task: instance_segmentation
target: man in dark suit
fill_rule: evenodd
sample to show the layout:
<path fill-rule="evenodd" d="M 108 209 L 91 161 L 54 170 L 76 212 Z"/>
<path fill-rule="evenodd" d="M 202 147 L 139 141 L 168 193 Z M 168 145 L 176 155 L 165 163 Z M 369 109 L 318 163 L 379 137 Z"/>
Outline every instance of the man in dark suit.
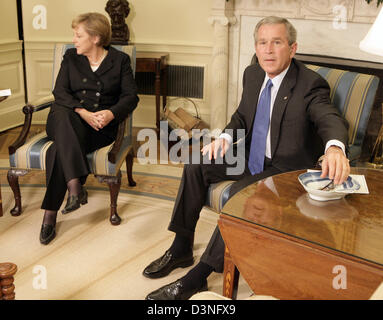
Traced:
<path fill-rule="evenodd" d="M 169 227 L 176 235 L 171 246 L 164 255 L 147 266 L 143 273 L 146 277 L 155 278 L 165 276 L 178 267 L 185 267 L 193 264 L 193 243 L 195 227 L 201 210 L 205 203 L 209 185 L 223 180 L 236 180 L 230 191 L 230 196 L 244 187 L 259 180 L 275 174 L 298 169 L 313 167 L 320 156 L 324 153 L 324 159 L 322 165 L 322 176 L 328 176 L 337 184 L 342 183 L 348 177 L 350 170 L 345 148 L 348 138 L 347 125 L 330 101 L 328 83 L 316 73 L 308 69 L 301 63 L 293 58 L 297 49 L 296 30 L 286 19 L 275 17 L 268 17 L 261 20 L 257 25 L 254 32 L 256 53 L 259 64 L 250 66 L 245 70 L 243 78 L 243 92 L 240 104 L 225 129 L 233 129 L 233 133 L 224 133 L 216 140 L 202 149 L 202 156 L 215 160 L 223 156 L 237 139 L 235 133 L 237 129 L 245 129 L 245 151 L 246 165 L 243 173 L 236 175 L 228 175 L 226 171 L 229 165 L 216 163 L 185 165 L 182 180 Z M 146 299 L 187 299 L 192 295 L 207 288 L 207 278 L 213 271 L 222 273 L 224 258 L 224 242 L 217 227 L 210 241 L 198 264 L 180 279 L 149 294 Z"/>

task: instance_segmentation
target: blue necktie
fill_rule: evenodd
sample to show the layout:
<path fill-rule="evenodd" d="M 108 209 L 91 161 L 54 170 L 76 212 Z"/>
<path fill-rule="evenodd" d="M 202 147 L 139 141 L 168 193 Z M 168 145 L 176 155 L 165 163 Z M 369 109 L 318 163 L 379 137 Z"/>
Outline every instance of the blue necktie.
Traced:
<path fill-rule="evenodd" d="M 252 175 L 262 172 L 264 167 L 264 161 L 266 146 L 266 141 L 270 120 L 271 89 L 273 84 L 270 78 L 266 85 L 261 94 L 258 104 L 255 118 L 253 126 L 249 160 L 248 166 Z"/>

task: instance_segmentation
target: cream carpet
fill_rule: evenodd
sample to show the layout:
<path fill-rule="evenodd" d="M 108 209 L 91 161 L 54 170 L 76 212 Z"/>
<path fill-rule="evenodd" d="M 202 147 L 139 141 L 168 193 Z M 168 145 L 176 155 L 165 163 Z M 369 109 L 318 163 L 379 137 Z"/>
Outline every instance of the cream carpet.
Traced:
<path fill-rule="evenodd" d="M 133 168 L 135 177 L 140 188 L 123 188 L 120 192 L 118 200 L 118 212 L 123 221 L 120 226 L 112 226 L 109 221 L 109 191 L 101 186 L 88 186 L 89 193 L 88 204 L 76 211 L 67 215 L 58 214 L 55 239 L 47 246 L 39 244 L 39 234 L 43 215 L 40 207 L 44 192 L 44 185 L 40 183 L 21 183 L 21 192 L 23 199 L 23 214 L 17 218 L 8 214 L 14 203 L 12 193 L 2 174 L 1 186 L 4 216 L 0 218 L 0 262 L 13 262 L 19 268 L 15 276 L 16 300 L 51 299 L 106 299 L 144 299 L 148 293 L 183 276 L 191 267 L 184 269 L 177 269 L 165 278 L 153 280 L 142 276 L 142 270 L 149 263 L 160 256 L 171 244 L 174 234 L 166 230 L 171 216 L 174 199 L 174 192 L 178 186 L 182 168 L 178 167 L 154 165 L 146 166 L 135 163 Z M 197 227 L 194 250 L 197 263 L 215 227 L 218 215 L 208 209 L 204 209 Z M 208 278 L 209 290 L 222 294 L 222 274 L 213 274 Z M 251 292 L 246 283 L 240 278 L 238 299 L 250 297 Z M 166 184 L 174 191 L 167 193 Z"/>

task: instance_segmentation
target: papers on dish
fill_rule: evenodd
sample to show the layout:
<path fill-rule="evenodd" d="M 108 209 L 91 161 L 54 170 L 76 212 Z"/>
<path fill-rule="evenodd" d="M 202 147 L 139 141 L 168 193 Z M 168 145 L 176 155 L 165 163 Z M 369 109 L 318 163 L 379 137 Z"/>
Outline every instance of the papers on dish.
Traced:
<path fill-rule="evenodd" d="M 360 187 L 358 190 L 353 190 L 352 193 L 363 194 L 369 194 L 369 192 L 366 180 L 364 175 L 350 174 L 350 177 L 358 183 L 359 183 Z M 321 170 L 307 170 L 307 172 L 316 172 Z M 345 190 L 344 192 L 346 192 Z"/>
<path fill-rule="evenodd" d="M 10 96 L 11 94 L 11 89 L 6 89 L 4 90 L 0 90 L 0 97 L 5 96 Z"/>

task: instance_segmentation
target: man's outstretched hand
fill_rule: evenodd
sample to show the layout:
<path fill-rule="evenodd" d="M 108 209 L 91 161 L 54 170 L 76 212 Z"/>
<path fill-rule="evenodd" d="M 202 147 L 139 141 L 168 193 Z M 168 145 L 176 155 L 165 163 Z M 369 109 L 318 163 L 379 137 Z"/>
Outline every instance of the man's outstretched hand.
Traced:
<path fill-rule="evenodd" d="M 341 149 L 335 146 L 332 146 L 327 149 L 322 162 L 322 172 L 321 177 L 324 178 L 328 176 L 328 178 L 334 180 L 334 185 L 342 184 L 348 177 L 350 173 L 350 168 L 349 161 Z"/>
<path fill-rule="evenodd" d="M 209 144 L 204 146 L 201 150 L 203 156 L 205 156 L 208 152 L 209 156 L 209 160 L 213 159 L 211 158 L 217 159 L 218 155 L 223 158 L 223 157 L 229 148 L 229 144 L 227 140 L 223 138 L 220 138 L 215 140 Z"/>

